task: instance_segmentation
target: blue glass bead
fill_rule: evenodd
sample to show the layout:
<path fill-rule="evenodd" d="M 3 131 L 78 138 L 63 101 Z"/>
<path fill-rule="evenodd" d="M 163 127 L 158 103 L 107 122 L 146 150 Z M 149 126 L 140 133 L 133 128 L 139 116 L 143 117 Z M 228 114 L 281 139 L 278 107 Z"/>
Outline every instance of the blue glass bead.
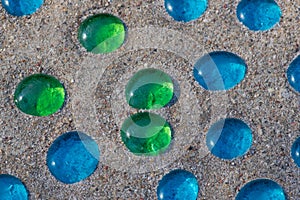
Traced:
<path fill-rule="evenodd" d="M 165 0 L 165 8 L 169 15 L 173 17 L 176 21 L 180 21 L 187 22 L 194 20 L 200 17 L 205 11 L 207 7 L 207 0 Z"/>
<path fill-rule="evenodd" d="M 238 56 L 232 53 L 223 51 L 216 51 L 205 55 L 198 60 L 194 67 L 194 71 L 193 71 L 195 79 L 204 89 L 209 90 L 215 91 L 222 90 L 228 90 L 232 88 L 238 84 L 244 79 L 247 69 L 246 63 Z"/>
<path fill-rule="evenodd" d="M 6 174 L 1 174 L 0 177 L 0 199 L 3 200 L 27 200 L 28 198 L 28 193 L 23 183 L 17 178 L 13 176 Z"/>
<path fill-rule="evenodd" d="M 288 80 L 291 86 L 298 92 L 300 92 L 300 55 L 298 55 L 292 62 L 289 67 L 287 71 L 287 74 Z"/>
<path fill-rule="evenodd" d="M 159 184 L 157 188 L 157 194 L 158 200 L 196 200 L 197 198 L 199 188 L 197 180 L 195 176 L 190 172 L 183 170 L 177 169 L 172 171 L 163 177 L 159 182 Z"/>
<path fill-rule="evenodd" d="M 206 143 L 208 148 L 212 154 L 222 159 L 232 159 L 244 155 L 248 150 L 251 146 L 252 142 L 252 132 L 248 125 L 242 121 L 238 119 L 230 118 L 222 119 L 213 124 L 209 129 L 206 138 Z"/>
<path fill-rule="evenodd" d="M 273 0 L 243 0 L 238 4 L 237 9 L 237 16 L 240 22 L 241 22 L 247 27 L 251 30 L 256 31 L 263 31 L 271 29 L 272 27 L 280 21 L 281 14 L 281 10 L 277 3 Z"/>
<path fill-rule="evenodd" d="M 257 179 L 250 182 L 249 182 L 242 188 L 238 194 L 235 199 L 238 200 L 265 200 L 286 200 L 285 195 L 283 190 L 281 186 L 277 183 L 271 180 L 267 179 Z"/>
<path fill-rule="evenodd" d="M 297 138 L 295 142 L 293 144 L 291 150 L 291 155 L 295 163 L 299 168 L 300 166 L 300 137 L 298 138 Z"/>
<path fill-rule="evenodd" d="M 69 184 L 81 181 L 89 176 L 94 172 L 97 167 L 100 154 L 97 143 L 89 136 L 80 132 L 74 131 L 72 132 L 68 132 L 63 134 L 56 139 L 50 147 L 47 154 L 47 165 L 50 171 L 55 178 L 64 183 Z"/>
<path fill-rule="evenodd" d="M 21 16 L 33 14 L 35 12 L 42 6 L 43 2 L 43 0 L 2 0 L 2 4 L 6 11 L 10 14 L 16 16 Z"/>

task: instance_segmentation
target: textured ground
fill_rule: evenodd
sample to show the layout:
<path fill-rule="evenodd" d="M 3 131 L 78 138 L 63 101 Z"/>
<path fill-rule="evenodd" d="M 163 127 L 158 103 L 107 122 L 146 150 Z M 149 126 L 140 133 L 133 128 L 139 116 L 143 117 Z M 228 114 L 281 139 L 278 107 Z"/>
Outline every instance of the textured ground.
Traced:
<path fill-rule="evenodd" d="M 164 10 L 163 1 L 115 0 L 112 4 L 97 0 L 60 0 L 54 1 L 46 0 L 44 6 L 35 14 L 29 17 L 18 18 L 10 16 L 0 7 L 0 68 L 0 173 L 8 173 L 19 177 L 26 185 L 32 199 L 156 199 L 156 187 L 162 176 L 172 169 L 181 168 L 191 171 L 198 177 L 200 188 L 199 199 L 233 199 L 240 188 L 247 182 L 256 178 L 270 178 L 281 184 L 290 200 L 300 199 L 300 171 L 293 162 L 290 156 L 291 143 L 300 135 L 300 95 L 294 92 L 288 84 L 285 73 L 289 64 L 299 53 L 300 37 L 299 39 L 300 5 L 299 0 L 278 1 L 283 13 L 281 21 L 269 32 L 251 32 L 238 22 L 235 12 L 238 1 L 220 0 L 210 1 L 208 9 L 201 18 L 193 22 L 184 24 L 173 21 Z M 135 157 L 126 151 L 120 140 L 118 129 L 124 118 L 135 111 L 127 106 L 123 93 L 125 84 L 132 74 L 139 69 L 152 66 L 165 70 L 172 76 L 177 86 L 178 101 L 169 107 L 158 111 L 169 120 L 175 130 L 174 143 L 170 151 L 157 158 L 143 159 Z M 93 136 L 100 146 L 102 155 L 98 169 L 87 179 L 74 185 L 66 185 L 56 181 L 47 168 L 45 159 L 48 148 L 54 139 L 64 132 L 77 129 L 83 131 Z M 26 76 L 39 72 L 55 75 L 64 85 L 68 94 L 65 106 L 61 111 L 49 117 L 39 118 L 26 115 L 20 112 L 13 103 L 13 94 L 17 84 Z M 224 50 L 233 52 L 241 56 L 248 65 L 247 77 L 236 87 L 225 93 L 212 93 L 205 91 L 196 84 L 192 76 L 192 64 L 204 53 L 216 50 Z M 87 54 L 80 46 L 76 38 L 79 23 L 88 16 L 100 12 L 107 12 L 121 17 L 128 27 L 128 38 L 124 46 L 116 52 L 107 56 Z M 204 142 L 206 132 L 212 123 L 225 116 L 243 119 L 253 130 L 254 141 L 252 147 L 244 157 L 230 161 L 223 161 L 207 153 Z"/>

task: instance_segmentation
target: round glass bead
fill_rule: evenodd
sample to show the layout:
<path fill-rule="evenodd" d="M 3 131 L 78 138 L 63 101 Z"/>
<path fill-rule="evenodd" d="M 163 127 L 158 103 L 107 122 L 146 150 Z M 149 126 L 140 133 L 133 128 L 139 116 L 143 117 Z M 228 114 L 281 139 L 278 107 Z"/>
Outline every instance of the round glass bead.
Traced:
<path fill-rule="evenodd" d="M 0 199 L 3 200 L 27 200 L 28 198 L 28 193 L 25 186 L 24 185 L 19 179 L 11 175 L 5 174 L 1 174 L 0 177 Z"/>
<path fill-rule="evenodd" d="M 267 179 L 257 179 L 247 183 L 239 192 L 235 199 L 238 200 L 247 200 L 245 199 L 254 200 L 286 200 L 285 195 L 283 190 L 281 186 L 277 183 L 271 180 Z"/>
<path fill-rule="evenodd" d="M 294 142 L 291 149 L 291 155 L 295 163 L 299 168 L 300 166 L 300 137 L 298 137 Z"/>
<path fill-rule="evenodd" d="M 215 91 L 222 90 L 228 90 L 234 87 L 241 82 L 244 78 L 246 73 L 247 67 L 244 61 L 238 56 L 232 53 L 223 51 L 216 51 L 205 55 L 198 60 L 194 67 L 194 75 L 195 79 L 204 89 L 209 90 Z"/>
<path fill-rule="evenodd" d="M 120 47 L 124 43 L 126 36 L 126 29 L 125 25 L 122 20 L 117 17 L 110 14 L 101 13 L 101 14 L 94 15 L 88 18 L 82 22 L 79 28 L 78 33 L 78 39 L 82 46 L 88 51 L 96 54 L 105 53 L 109 53 L 114 51 Z"/>
<path fill-rule="evenodd" d="M 288 70 L 287 71 L 287 76 L 289 84 L 296 90 L 294 91 L 300 92 L 300 55 L 298 55 L 292 62 L 289 66 Z"/>
<path fill-rule="evenodd" d="M 198 19 L 205 11 L 207 7 L 207 0 L 165 0 L 165 8 L 169 15 L 175 19 L 176 21 L 180 21 L 187 22 Z"/>
<path fill-rule="evenodd" d="M 10 14 L 16 16 L 21 16 L 33 14 L 35 12 L 41 7 L 44 1 L 42 0 L 2 0 L 2 4 L 5 10 Z"/>
<path fill-rule="evenodd" d="M 74 131 L 72 132 L 68 132 L 63 134 L 56 139 L 50 147 L 47 154 L 47 165 L 51 173 L 55 178 L 64 183 L 69 184 L 75 183 L 85 179 L 93 173 L 97 167 L 100 155 L 97 143 L 89 136 L 81 132 Z"/>
<path fill-rule="evenodd" d="M 146 68 L 148 69 L 143 69 L 134 74 L 127 84 L 125 89 L 125 93 L 126 99 L 129 105 L 134 108 L 141 109 L 158 109 L 163 107 L 167 105 L 171 100 L 173 96 L 173 90 L 174 88 L 172 80 L 170 76 L 164 72 L 160 70 L 151 68 Z"/>
<path fill-rule="evenodd" d="M 52 114 L 56 112 L 63 106 L 65 98 L 65 90 L 62 84 L 55 78 L 51 76 L 44 74 L 34 74 L 22 80 L 18 85 L 15 91 L 14 96 L 14 100 L 17 107 L 24 113 L 36 116 L 47 116 Z"/>
<path fill-rule="evenodd" d="M 263 31 L 271 29 L 272 27 L 280 21 L 281 14 L 281 10 L 277 3 L 273 0 L 243 0 L 238 4 L 237 9 L 237 16 L 240 22 L 241 22 L 247 27 L 251 30 L 256 31 Z"/>
<path fill-rule="evenodd" d="M 163 177 L 159 182 L 159 184 L 157 188 L 157 194 L 158 200 L 196 200 L 197 198 L 199 188 L 197 180 L 195 176 L 190 172 L 183 170 L 177 169 L 172 171 Z"/>
<path fill-rule="evenodd" d="M 240 156 L 244 155 L 248 150 L 251 146 L 252 142 L 252 132 L 248 125 L 242 121 L 238 119 L 230 118 L 220 120 L 215 123 L 210 127 L 206 136 L 206 143 L 208 148 L 212 154 L 222 159 L 233 159 Z"/>
<path fill-rule="evenodd" d="M 122 125 L 121 132 L 121 137 L 123 142 L 128 149 L 133 153 L 137 155 L 155 156 L 159 154 L 165 150 L 169 146 L 171 142 L 172 134 L 171 128 L 168 122 L 163 118 L 156 114 L 147 112 L 142 112 L 132 115 L 126 119 Z"/>

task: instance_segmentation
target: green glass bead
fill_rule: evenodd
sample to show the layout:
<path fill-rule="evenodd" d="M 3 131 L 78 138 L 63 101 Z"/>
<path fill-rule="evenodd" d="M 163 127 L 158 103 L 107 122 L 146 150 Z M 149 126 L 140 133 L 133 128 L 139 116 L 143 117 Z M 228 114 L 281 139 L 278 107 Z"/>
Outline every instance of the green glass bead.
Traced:
<path fill-rule="evenodd" d="M 83 21 L 80 26 L 78 32 L 78 39 L 82 46 L 88 51 L 96 54 L 105 53 L 109 53 L 114 51 L 120 47 L 124 43 L 126 36 L 126 29 L 124 24 L 122 20 L 117 17 L 110 14 L 106 14 L 102 13 L 103 14 L 98 14 L 90 17 Z"/>
<path fill-rule="evenodd" d="M 137 113 L 133 115 L 126 119 L 123 124 L 121 130 L 121 136 L 122 140 L 125 145 L 129 150 L 131 152 L 137 155 L 155 156 L 163 152 L 170 145 L 172 137 L 172 131 L 170 126 L 168 122 L 163 118 L 156 114 L 151 113 L 147 112 L 143 112 L 141 113 Z"/>
<path fill-rule="evenodd" d="M 173 92 L 174 88 L 172 80 L 170 76 L 162 71 L 157 69 L 149 68 L 147 69 L 143 69 L 137 72 L 129 81 L 126 86 L 125 91 L 126 100 L 131 107 L 139 109 L 158 109 L 163 107 L 169 103 L 173 96 Z"/>
<path fill-rule="evenodd" d="M 51 76 L 43 74 L 35 74 L 26 78 L 19 83 L 15 91 L 14 96 L 14 100 L 17 107 L 23 112 L 30 115 L 39 116 L 47 116 L 52 114 L 56 112 L 61 108 L 64 103 L 65 97 L 65 90 L 62 84 L 55 78 Z"/>

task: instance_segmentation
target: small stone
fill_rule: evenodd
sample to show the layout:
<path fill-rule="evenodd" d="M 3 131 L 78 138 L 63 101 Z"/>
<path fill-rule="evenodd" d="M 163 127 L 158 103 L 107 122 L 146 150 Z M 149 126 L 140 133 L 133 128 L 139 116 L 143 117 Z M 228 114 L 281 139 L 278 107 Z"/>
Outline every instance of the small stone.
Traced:
<path fill-rule="evenodd" d="M 247 183 L 239 192 L 235 199 L 238 200 L 243 200 L 247 199 L 252 200 L 250 199 L 261 200 L 286 200 L 285 195 L 283 190 L 281 186 L 277 183 L 271 180 L 267 179 L 257 179 Z"/>
<path fill-rule="evenodd" d="M 291 150 L 291 155 L 296 165 L 300 168 L 300 137 L 298 137 L 293 144 Z"/>
<path fill-rule="evenodd" d="M 63 106 L 65 98 L 65 91 L 63 85 L 55 78 L 51 76 L 44 74 L 35 74 L 26 78 L 19 83 L 15 91 L 14 96 L 14 100 L 17 107 L 24 113 L 36 116 L 47 116 L 52 114 L 56 112 Z"/>
<path fill-rule="evenodd" d="M 209 90 L 215 91 L 222 90 L 228 90 L 234 87 L 241 82 L 244 78 L 246 73 L 247 67 L 245 62 L 238 56 L 232 53 L 223 51 L 216 51 L 205 55 L 198 60 L 194 67 L 194 76 L 196 80 L 204 89 Z"/>
<path fill-rule="evenodd" d="M 248 125 L 239 119 L 229 118 L 219 120 L 210 127 L 206 136 L 206 143 L 208 148 L 212 154 L 222 159 L 233 159 L 240 156 L 244 155 L 248 151 L 252 144 L 252 132 Z"/>
<path fill-rule="evenodd" d="M 198 19 L 205 11 L 207 8 L 207 0 L 165 0 L 165 8 L 169 15 L 175 19 L 176 21 L 180 21 L 187 22 Z"/>
<path fill-rule="evenodd" d="M 26 188 L 22 182 L 17 178 L 11 175 L 5 174 L 1 174 L 0 177 L 0 199 L 5 200 L 27 200 L 28 198 L 28 193 Z"/>
<path fill-rule="evenodd" d="M 287 71 L 287 76 L 289 84 L 296 90 L 294 91 L 300 92 L 300 55 L 298 55 L 292 62 L 289 66 L 288 70 Z"/>
<path fill-rule="evenodd" d="M 168 122 L 163 118 L 156 114 L 147 112 L 140 112 L 142 113 L 137 113 L 133 115 L 126 119 L 122 125 L 121 132 L 121 136 L 122 140 L 125 145 L 129 150 L 131 152 L 137 155 L 155 156 L 161 153 L 168 148 L 171 142 L 172 134 L 171 128 Z"/>
<path fill-rule="evenodd" d="M 75 183 L 85 179 L 93 173 L 97 167 L 100 155 L 97 143 L 89 136 L 83 133 L 76 131 L 68 132 L 63 134 L 56 139 L 50 147 L 47 154 L 47 165 L 52 175 L 58 180 L 64 183 L 69 184 Z"/>
<path fill-rule="evenodd" d="M 126 86 L 125 91 L 126 100 L 131 107 L 139 109 L 158 109 L 163 107 L 167 105 L 171 100 L 173 96 L 173 92 L 174 88 L 172 80 L 170 76 L 164 72 L 157 69 L 149 68 L 147 69 L 143 69 L 134 74 L 134 75 L 129 81 Z"/>
<path fill-rule="evenodd" d="M 122 20 L 115 16 L 108 14 L 103 13 L 101 14 L 93 15 L 82 22 L 79 28 L 78 33 L 78 39 L 82 46 L 88 51 L 96 54 L 105 53 L 109 53 L 114 51 L 120 47 L 124 43 L 126 36 L 126 29 L 125 25 Z"/>
<path fill-rule="evenodd" d="M 41 7 L 44 2 L 43 0 L 2 0 L 2 4 L 5 10 L 10 14 L 14 16 L 20 16 L 29 15 L 34 13 Z"/>
<path fill-rule="evenodd" d="M 273 0 L 243 0 L 238 4 L 237 9 L 237 16 L 240 22 L 241 22 L 247 27 L 251 30 L 256 31 L 263 31 L 271 29 L 276 24 L 280 21 L 281 14 L 281 10 L 277 3 Z"/>
<path fill-rule="evenodd" d="M 198 195 L 199 186 L 196 178 L 192 173 L 184 170 L 177 169 L 172 171 L 163 177 L 159 182 L 159 184 L 157 188 L 157 194 L 158 200 L 196 200 Z"/>

